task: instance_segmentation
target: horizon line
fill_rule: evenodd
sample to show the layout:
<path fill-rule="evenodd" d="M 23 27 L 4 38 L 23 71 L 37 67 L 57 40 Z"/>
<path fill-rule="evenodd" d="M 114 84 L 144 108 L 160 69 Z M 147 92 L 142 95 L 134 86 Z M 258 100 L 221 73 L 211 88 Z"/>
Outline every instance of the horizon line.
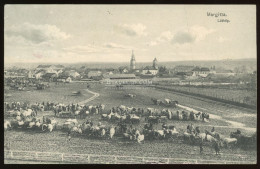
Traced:
<path fill-rule="evenodd" d="M 129 61 L 117 62 L 112 62 L 114 61 L 109 62 L 95 61 L 86 61 L 84 62 L 81 61 L 77 62 L 71 62 L 73 63 L 69 62 L 4 62 L 4 64 L 12 64 L 21 63 L 34 64 L 38 63 L 43 64 L 76 64 L 93 63 L 129 63 Z M 161 63 L 168 62 L 181 62 L 202 61 L 206 62 L 209 61 L 209 62 L 212 61 L 217 61 L 234 60 L 245 60 L 256 59 L 257 61 L 257 58 L 242 58 L 232 59 L 228 58 L 226 59 L 222 59 L 206 60 L 186 60 L 170 61 L 161 61 Z M 149 63 L 152 61 L 139 61 L 141 62 L 136 62 L 136 64 L 141 63 Z"/>

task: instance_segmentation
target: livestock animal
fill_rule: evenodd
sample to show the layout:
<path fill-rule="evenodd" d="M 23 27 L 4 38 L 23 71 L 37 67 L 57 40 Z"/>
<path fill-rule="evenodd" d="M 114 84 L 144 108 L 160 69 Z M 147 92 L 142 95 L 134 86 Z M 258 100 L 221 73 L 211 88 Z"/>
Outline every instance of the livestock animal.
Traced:
<path fill-rule="evenodd" d="M 133 140 L 133 136 L 132 135 L 127 133 L 123 133 L 123 137 L 126 139 L 131 140 Z"/>
<path fill-rule="evenodd" d="M 17 121 L 18 125 L 18 128 L 22 128 L 24 124 L 24 121 L 22 119 L 21 121 Z"/>
<path fill-rule="evenodd" d="M 22 119 L 20 115 L 18 116 L 16 116 L 16 120 L 19 121 Z"/>
<path fill-rule="evenodd" d="M 224 145 L 224 146 L 228 148 L 228 147 L 235 146 L 237 143 L 237 139 L 235 138 L 225 138 L 221 139 L 221 140 Z"/>
<path fill-rule="evenodd" d="M 110 139 L 112 139 L 115 134 L 115 128 L 114 127 L 110 127 L 109 134 Z"/>
<path fill-rule="evenodd" d="M 4 130 L 7 130 L 11 128 L 12 126 L 11 127 L 11 122 L 9 121 L 5 121 L 4 124 Z"/>
<path fill-rule="evenodd" d="M 220 140 L 220 136 L 221 137 L 219 133 L 213 132 L 211 132 L 207 130 L 205 130 L 205 133 L 212 136 L 213 137 L 219 140 Z"/>
<path fill-rule="evenodd" d="M 192 144 L 194 144 L 196 140 L 194 133 L 192 133 L 184 132 L 183 136 L 183 140 L 186 141 L 187 141 Z"/>
<path fill-rule="evenodd" d="M 171 113 L 171 119 L 176 120 L 182 120 L 183 119 L 183 115 L 178 111 L 174 112 L 173 110 Z"/>
<path fill-rule="evenodd" d="M 134 124 L 135 122 L 135 124 L 140 122 L 140 117 L 133 114 L 134 115 L 127 115 L 126 120 L 125 118 L 125 122 Z"/>
<path fill-rule="evenodd" d="M 144 142 L 144 135 L 142 134 L 137 134 L 136 137 L 137 142 L 139 143 Z"/>
<path fill-rule="evenodd" d="M 245 148 L 254 147 L 256 144 L 256 134 L 254 134 L 251 136 L 247 136 L 237 132 L 231 132 L 230 137 L 231 138 L 236 138 L 237 140 L 237 145 L 238 145 Z"/>
<path fill-rule="evenodd" d="M 215 142 L 218 140 L 216 139 L 212 136 L 208 134 L 204 133 L 199 133 L 198 136 L 201 140 L 202 141 Z"/>
<path fill-rule="evenodd" d="M 163 101 L 153 98 L 151 99 L 154 104 L 156 105 L 160 105 L 162 102 Z"/>
<path fill-rule="evenodd" d="M 165 131 L 163 130 L 154 130 L 155 134 L 155 137 L 158 139 L 164 139 L 165 137 Z"/>
<path fill-rule="evenodd" d="M 125 97 L 128 97 L 133 98 L 137 96 L 133 94 L 132 94 L 126 94 Z"/>
<path fill-rule="evenodd" d="M 52 124 L 42 124 L 42 131 L 44 131 L 49 130 L 47 131 L 52 132 L 54 128 Z"/>
<path fill-rule="evenodd" d="M 35 121 L 31 121 L 31 123 L 30 121 L 27 128 L 33 128 L 36 124 L 36 122 Z"/>
<path fill-rule="evenodd" d="M 144 119 L 147 121 L 149 122 L 147 123 L 157 124 L 161 122 L 160 117 L 156 116 L 150 116 Z"/>

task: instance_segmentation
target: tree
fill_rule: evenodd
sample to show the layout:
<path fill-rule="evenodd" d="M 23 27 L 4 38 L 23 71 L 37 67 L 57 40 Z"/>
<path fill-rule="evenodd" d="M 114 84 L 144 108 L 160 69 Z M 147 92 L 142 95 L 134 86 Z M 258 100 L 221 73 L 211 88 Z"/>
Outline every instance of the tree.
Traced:
<path fill-rule="evenodd" d="M 159 73 L 166 73 L 167 70 L 165 66 L 160 66 L 159 69 Z"/>

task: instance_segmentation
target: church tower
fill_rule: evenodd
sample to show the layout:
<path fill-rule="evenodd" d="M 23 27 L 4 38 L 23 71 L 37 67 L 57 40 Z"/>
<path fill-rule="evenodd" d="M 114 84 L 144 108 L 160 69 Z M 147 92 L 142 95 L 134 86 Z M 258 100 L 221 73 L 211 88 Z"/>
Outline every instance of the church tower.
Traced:
<path fill-rule="evenodd" d="M 156 58 L 154 58 L 153 63 L 153 67 L 156 69 L 158 69 L 158 62 Z"/>
<path fill-rule="evenodd" d="M 132 49 L 132 54 L 130 64 L 130 70 L 135 70 L 136 69 L 135 64 L 136 63 L 135 58 L 133 51 Z"/>

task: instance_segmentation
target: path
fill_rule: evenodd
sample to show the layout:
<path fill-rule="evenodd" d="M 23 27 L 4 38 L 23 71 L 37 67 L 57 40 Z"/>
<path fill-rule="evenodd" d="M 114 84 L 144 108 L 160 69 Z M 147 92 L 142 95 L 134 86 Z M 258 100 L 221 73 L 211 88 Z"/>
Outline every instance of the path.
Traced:
<path fill-rule="evenodd" d="M 226 122 L 230 124 L 229 126 L 217 126 L 215 127 L 230 128 L 241 128 L 247 130 L 247 131 L 256 132 L 256 128 L 246 127 L 246 125 L 242 123 L 234 121 L 224 119 L 220 116 L 212 114 L 210 114 L 210 116 L 213 120 L 214 119 L 220 120 Z M 186 110 L 191 111 L 195 112 L 193 113 L 198 113 L 199 111 L 189 107 L 178 104 L 178 108 L 179 107 Z M 212 126 L 210 125 L 204 125 L 207 126 Z M 208 109 L 203 109 L 206 110 Z"/>
<path fill-rule="evenodd" d="M 98 96 L 99 98 L 99 93 L 96 93 L 91 91 L 87 89 L 84 90 L 90 93 L 94 95 L 93 96 L 85 100 L 78 103 L 80 105 L 86 104 L 87 103 L 97 98 Z"/>

